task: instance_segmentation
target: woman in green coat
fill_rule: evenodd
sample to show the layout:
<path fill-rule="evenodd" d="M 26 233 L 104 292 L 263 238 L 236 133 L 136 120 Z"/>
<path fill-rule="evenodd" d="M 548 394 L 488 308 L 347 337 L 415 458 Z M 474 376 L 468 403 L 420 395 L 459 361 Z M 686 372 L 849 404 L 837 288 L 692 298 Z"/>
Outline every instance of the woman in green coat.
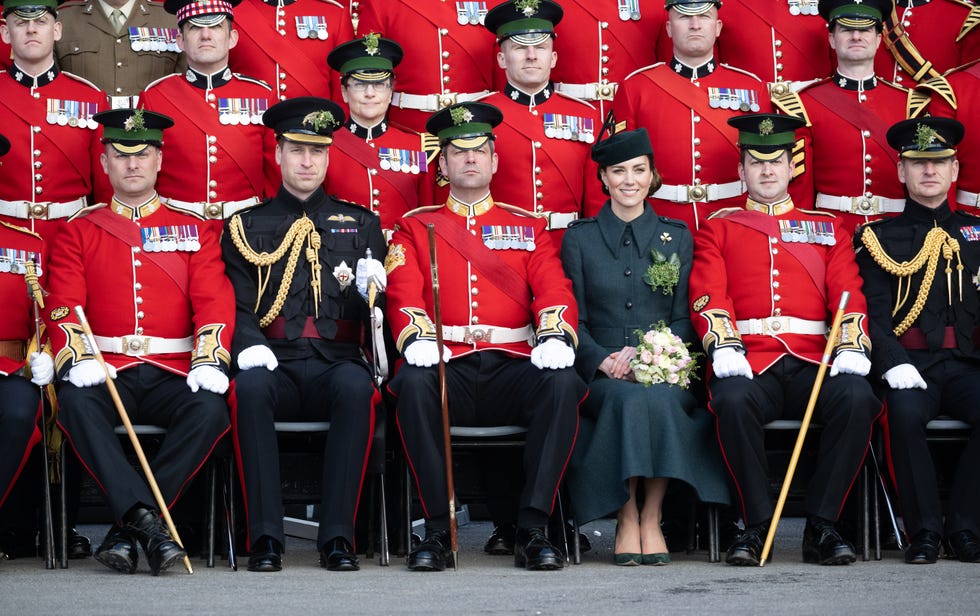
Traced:
<path fill-rule="evenodd" d="M 565 232 L 561 258 L 579 304 L 577 368 L 591 390 L 582 408 L 580 431 L 566 480 L 578 520 L 587 522 L 617 511 L 616 565 L 663 564 L 671 562 L 660 526 L 662 501 L 670 478 L 691 485 L 702 502 L 728 503 L 727 483 L 708 412 L 698 407 L 693 394 L 680 386 L 661 383 L 648 386 L 638 383 L 629 362 L 636 357 L 637 330 L 645 331 L 661 321 L 687 343 L 695 338 L 690 319 L 687 281 L 692 264 L 693 237 L 683 222 L 658 216 L 646 200 L 661 184 L 646 129 L 618 133 L 594 145 L 592 155 L 599 165 L 599 179 L 610 198 L 595 218 L 578 220 Z"/>

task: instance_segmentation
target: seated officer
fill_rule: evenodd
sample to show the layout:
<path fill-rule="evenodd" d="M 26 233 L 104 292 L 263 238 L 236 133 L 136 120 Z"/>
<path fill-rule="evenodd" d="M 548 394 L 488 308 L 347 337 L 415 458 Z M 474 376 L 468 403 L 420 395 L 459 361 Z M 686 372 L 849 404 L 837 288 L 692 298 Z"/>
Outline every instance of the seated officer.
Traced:
<path fill-rule="evenodd" d="M 389 386 L 398 398 L 396 420 L 411 469 L 414 473 L 426 520 L 426 539 L 408 555 L 409 570 L 438 572 L 451 563 L 448 504 L 437 362 L 445 359 L 448 402 L 451 424 L 465 426 L 520 425 L 528 428 L 524 457 L 525 482 L 516 519 L 515 565 L 532 570 L 561 569 L 564 558 L 547 538 L 544 529 L 553 508 L 557 490 L 573 447 L 578 421 L 577 408 L 587 389 L 574 370 L 577 310 L 571 288 L 543 220 L 518 207 L 493 201 L 489 187 L 498 162 L 493 145 L 493 129 L 503 118 L 498 108 L 482 103 L 460 103 L 433 114 L 425 128 L 441 140 L 440 170 L 451 182 L 447 204 L 420 208 L 397 222 L 385 264 L 390 279 L 387 311 L 396 343 L 405 360 Z M 434 224 L 439 264 L 444 347 L 439 350 L 436 337 L 426 224 Z"/>
<path fill-rule="evenodd" d="M 324 446 L 322 496 L 317 544 L 323 567 L 337 572 L 359 569 L 353 546 L 355 514 L 374 429 L 373 399 L 378 394 L 361 346 L 370 316 L 367 301 L 369 279 L 383 292 L 385 276 L 381 262 L 366 258 L 367 251 L 380 256 L 386 249 L 378 217 L 366 209 L 325 195 L 323 188 L 333 131 L 344 123 L 343 110 L 331 100 L 303 96 L 277 103 L 264 114 L 263 123 L 276 132 L 276 158 L 284 177 L 277 196 L 234 217 L 228 223 L 222 246 L 237 305 L 237 324 L 232 346 L 238 366 L 232 403 L 234 432 L 245 494 L 250 551 L 249 571 L 279 571 L 284 538 L 282 496 L 274 421 L 329 421 L 331 425 Z"/>
<path fill-rule="evenodd" d="M 980 218 L 967 211 L 952 211 L 946 197 L 960 170 L 955 148 L 965 135 L 962 123 L 952 119 L 930 117 L 899 122 L 887 130 L 888 143 L 899 152 L 898 175 L 908 194 L 902 215 L 868 224 L 856 236 L 858 259 L 868 304 L 875 374 L 883 380 L 883 396 L 886 403 L 889 457 L 894 472 L 906 533 L 912 539 L 904 558 L 910 564 L 936 563 L 944 531 L 954 556 L 965 562 L 980 562 L 980 482 L 977 426 L 980 416 L 976 401 L 980 396 L 980 329 L 980 297 L 976 286 L 980 267 Z M 973 430 L 958 463 L 950 490 L 949 503 L 944 521 L 934 465 L 926 439 L 926 424 L 942 413 L 971 424 Z"/>
<path fill-rule="evenodd" d="M 49 299 L 44 312 L 59 378 L 60 426 L 105 495 L 116 522 L 95 554 L 96 559 L 119 572 L 133 573 L 137 566 L 136 541 L 142 545 L 152 574 L 159 574 L 186 555 L 162 524 L 151 490 L 128 460 L 114 428 L 122 423 L 104 382 L 107 374 L 89 347 L 73 307 L 84 306 L 97 343 L 132 423 L 164 426 L 168 432 L 150 466 L 168 507 L 172 507 L 230 425 L 224 395 L 228 387 L 229 349 L 234 322 L 233 295 L 221 260 L 218 228 L 194 216 L 173 210 L 161 203 L 154 186 L 162 160 L 162 131 L 174 124 L 170 117 L 144 110 L 120 109 L 99 113 L 94 118 L 104 126 L 102 165 L 115 192 L 110 204 L 89 209 L 85 215 L 67 224 L 50 252 Z"/>
<path fill-rule="evenodd" d="M 789 154 L 803 120 L 782 115 L 756 114 L 729 119 L 729 123 L 739 129 L 739 177 L 747 185 L 748 197 L 745 207 L 721 210 L 710 217 L 695 238 L 694 261 L 689 282 L 693 324 L 711 361 L 712 374 L 707 382 L 710 398 L 709 409 L 716 415 L 719 441 L 740 498 L 745 531 L 728 550 L 726 562 L 735 565 L 758 565 L 773 510 L 762 426 L 779 418 L 801 419 L 827 342 L 828 322 L 835 312 L 843 292 L 850 292 L 850 300 L 833 351 L 833 364 L 817 398 L 814 420 L 822 426 L 818 459 L 804 505 L 807 518 L 803 541 L 803 561 L 831 565 L 849 564 L 855 560 L 854 548 L 840 536 L 834 525 L 867 451 L 872 423 L 881 407 L 864 377 L 870 369 L 865 302 L 851 244 L 831 214 L 796 209 L 787 191 L 794 167 Z"/>

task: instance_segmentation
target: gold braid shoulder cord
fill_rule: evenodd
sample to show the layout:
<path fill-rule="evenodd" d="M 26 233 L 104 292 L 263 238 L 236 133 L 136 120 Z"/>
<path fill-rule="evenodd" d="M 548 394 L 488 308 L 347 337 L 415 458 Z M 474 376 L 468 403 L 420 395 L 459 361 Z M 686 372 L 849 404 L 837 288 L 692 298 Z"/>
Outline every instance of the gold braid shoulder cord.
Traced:
<path fill-rule="evenodd" d="M 312 271 L 311 284 L 315 297 L 315 308 L 317 318 L 321 295 L 320 274 L 322 267 L 318 259 L 320 244 L 320 238 L 312 220 L 304 215 L 293 223 L 288 230 L 281 244 L 272 253 L 266 252 L 258 253 L 248 245 L 240 215 L 236 215 L 231 219 L 230 230 L 232 241 L 242 256 L 249 262 L 258 267 L 258 291 L 254 310 L 257 314 L 261 299 L 268 284 L 272 265 L 281 260 L 289 249 L 289 253 L 284 274 L 273 303 L 268 312 L 260 318 L 259 326 L 265 328 L 277 317 L 283 306 L 291 285 L 299 255 L 303 247 L 304 240 L 307 241 L 306 258 L 310 263 Z M 264 277 L 262 268 L 266 268 Z"/>
<path fill-rule="evenodd" d="M 895 336 L 900 336 L 908 330 L 918 317 L 922 310 L 934 280 L 940 252 L 946 260 L 945 272 L 947 276 L 948 301 L 951 305 L 951 263 L 954 253 L 958 261 L 959 295 L 962 302 L 962 272 L 964 267 L 960 258 L 959 242 L 940 227 L 935 227 L 928 232 L 921 250 L 909 261 L 897 262 L 884 251 L 877 237 L 870 227 L 866 227 L 862 233 L 861 240 L 874 260 L 883 270 L 899 278 L 898 291 L 892 315 L 897 314 L 907 300 L 910 292 L 912 275 L 927 266 L 915 301 L 904 319 L 894 329 Z M 903 278 L 906 284 L 904 295 L 902 291 Z"/>

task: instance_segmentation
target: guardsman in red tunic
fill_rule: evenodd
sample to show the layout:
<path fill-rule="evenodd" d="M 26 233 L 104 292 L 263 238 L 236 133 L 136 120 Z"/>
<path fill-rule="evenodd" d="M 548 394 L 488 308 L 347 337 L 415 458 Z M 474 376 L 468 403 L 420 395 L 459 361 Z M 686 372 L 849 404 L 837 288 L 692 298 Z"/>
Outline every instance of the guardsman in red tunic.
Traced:
<path fill-rule="evenodd" d="M 261 123 L 261 115 L 276 99 L 266 83 L 230 71 L 227 55 L 238 39 L 238 31 L 232 27 L 232 7 L 241 0 L 166 0 L 166 10 L 178 17 L 178 42 L 187 57 L 188 71 L 183 75 L 171 75 L 149 85 L 140 98 L 142 107 L 173 117 L 177 129 L 168 134 L 168 155 L 159 176 L 158 189 L 162 198 L 172 207 L 211 219 L 226 218 L 274 193 L 279 183 L 279 172 L 274 160 L 274 139 Z"/>
<path fill-rule="evenodd" d="M 42 239 L 37 235 L 24 228 L 0 221 L 0 327 L 0 399 L 4 400 L 0 407 L 0 509 L 2 507 L 25 465 L 33 448 L 42 438 L 37 426 L 41 407 L 41 399 L 38 387 L 49 384 L 53 377 L 53 361 L 46 353 L 33 353 L 30 357 L 30 373 L 25 376 L 23 371 L 27 365 L 27 351 L 35 335 L 34 307 L 25 283 L 26 261 L 34 262 L 35 271 L 43 281 L 45 277 Z M 13 542 L 19 543 L 22 538 L 4 533 L 0 540 L 0 553 L 10 551 L 10 557 L 18 555 Z M 10 150 L 10 142 L 0 134 L 0 157 Z M 23 539 L 33 545 L 33 536 L 28 533 Z"/>
<path fill-rule="evenodd" d="M 748 199 L 745 207 L 721 210 L 708 219 L 695 237 L 694 261 L 690 281 L 692 322 L 712 363 L 709 380 L 710 409 L 716 416 L 719 442 L 738 494 L 745 530 L 729 549 L 725 561 L 734 565 L 758 565 L 773 509 L 762 427 L 777 418 L 801 418 L 825 347 L 828 325 L 845 291 L 851 295 L 833 351 L 833 363 L 816 402 L 814 420 L 822 425 L 819 454 L 804 505 L 807 517 L 803 540 L 803 561 L 831 565 L 854 563 L 854 548 L 838 534 L 834 526 L 867 451 L 873 423 L 881 408 L 865 378 L 871 368 L 866 307 L 849 235 L 839 228 L 833 215 L 796 209 L 787 189 L 794 170 L 790 152 L 796 140 L 794 130 L 803 126 L 803 121 L 791 116 L 763 114 L 733 118 L 729 121 L 739 129 L 742 154 L 738 172 L 747 185 Z"/>
<path fill-rule="evenodd" d="M 658 169 L 665 183 L 649 200 L 658 214 L 684 221 L 692 231 L 696 231 L 709 214 L 719 209 L 743 203 L 744 186 L 735 172 L 738 160 L 737 133 L 726 121 L 736 114 L 769 110 L 770 102 L 765 86 L 755 75 L 717 62 L 713 54 L 714 44 L 721 30 L 719 15 L 720 0 L 668 0 L 667 34 L 673 41 L 673 60 L 633 72 L 621 85 L 613 105 L 616 121 L 626 122 L 626 129 L 647 128 L 655 151 L 671 153 L 658 159 Z"/>
<path fill-rule="evenodd" d="M 161 524 L 157 504 L 140 473 L 129 464 L 115 429 L 121 422 L 105 383 L 106 372 L 95 358 L 73 308 L 82 305 L 131 422 L 166 427 L 167 433 L 151 466 L 167 506 L 172 507 L 230 425 L 224 395 L 228 387 L 229 352 L 235 315 L 233 290 L 224 272 L 219 243 L 220 227 L 162 204 L 153 186 L 161 164 L 162 130 L 174 125 L 169 117 L 143 110 L 121 109 L 99 113 L 95 119 L 105 126 L 103 166 L 115 191 L 111 203 L 90 209 L 66 225 L 50 255 L 49 298 L 44 313 L 59 378 L 60 426 L 104 494 L 116 521 L 94 557 L 117 572 L 133 573 L 137 565 L 136 542 L 140 542 L 154 576 L 184 557 L 184 552 Z"/>
<path fill-rule="evenodd" d="M 980 7 L 966 0 L 898 0 L 885 17 L 885 43 L 878 51 L 875 63 L 877 74 L 902 85 L 911 87 L 913 83 L 936 77 L 956 67 L 980 58 Z"/>
<path fill-rule="evenodd" d="M 977 108 L 980 97 L 980 61 L 975 61 L 947 74 L 947 79 L 955 94 L 958 102 L 957 108 L 953 108 L 945 99 L 936 100 L 932 106 L 932 113 L 937 116 L 955 118 L 965 126 L 965 134 L 958 150 L 957 157 L 960 162 L 958 178 L 955 182 L 955 202 L 958 208 L 980 208 L 980 113 Z"/>
<path fill-rule="evenodd" d="M 321 96 L 336 100 L 340 99 L 339 76 L 324 63 L 324 59 L 333 48 L 354 36 L 349 9 L 336 0 L 245 0 L 235 8 L 234 27 L 239 32 L 237 44 L 230 51 L 230 65 L 234 71 L 263 80 L 271 87 L 277 101 L 302 96 Z"/>
<path fill-rule="evenodd" d="M 521 425 L 528 428 L 524 459 L 525 481 L 516 518 L 515 565 L 532 570 L 561 569 L 565 557 L 549 542 L 544 529 L 552 510 L 559 485 L 573 447 L 578 423 L 577 408 L 587 389 L 574 370 L 577 310 L 570 285 L 543 221 L 521 209 L 493 201 L 489 182 L 498 165 L 491 132 L 503 120 L 500 110 L 482 103 L 461 103 L 434 114 L 426 127 L 441 140 L 440 168 L 450 181 L 451 193 L 445 205 L 420 208 L 399 221 L 384 264 L 388 274 L 387 317 L 404 361 L 388 387 L 397 398 L 396 422 L 420 495 L 426 522 L 426 539 L 408 555 L 409 570 L 438 572 L 451 563 L 449 520 L 438 376 L 435 365 L 445 359 L 450 420 L 455 425 Z M 444 349 L 441 357 L 436 338 L 427 233 L 429 223 L 435 229 Z"/>
<path fill-rule="evenodd" d="M 597 107 L 603 119 L 610 108 L 617 87 L 627 75 L 638 69 L 670 57 L 670 45 L 665 32 L 666 13 L 661 9 L 658 0 L 564 0 L 561 4 L 564 11 L 562 33 L 554 41 L 554 47 L 562 61 L 551 70 L 557 91 L 591 103 Z"/>
<path fill-rule="evenodd" d="M 399 79 L 393 96 L 389 119 L 395 124 L 421 133 L 425 131 L 425 122 L 433 112 L 454 103 L 475 100 L 489 93 L 493 88 L 494 38 L 481 26 L 487 12 L 488 1 L 418 0 L 360 0 L 360 12 L 357 33 L 362 34 L 376 33 L 403 44 L 409 61 L 399 72 Z"/>
<path fill-rule="evenodd" d="M 422 203 L 431 203 L 435 179 L 434 163 L 429 154 L 438 148 L 433 136 L 420 134 L 391 125 L 388 118 L 395 78 L 394 67 L 401 62 L 403 52 L 398 43 L 375 34 L 367 34 L 336 47 L 327 58 L 327 62 L 341 75 L 341 93 L 350 110 L 350 117 L 345 126 L 334 133 L 326 179 L 326 192 L 343 200 L 363 205 L 379 215 L 386 238 L 390 238 L 396 220 Z"/>
<path fill-rule="evenodd" d="M 830 75 L 833 65 L 824 21 L 817 15 L 818 0 L 731 0 L 724 3 L 723 19 L 726 26 L 724 34 L 718 41 L 718 56 L 720 61 L 735 64 L 753 73 L 768 83 L 788 82 L 785 87 L 795 87 L 800 83 Z"/>
<path fill-rule="evenodd" d="M 525 7 L 521 0 L 510 0 L 491 9 L 485 20 L 485 27 L 496 35 L 499 45 L 496 61 L 506 74 L 507 83 L 504 90 L 480 100 L 501 109 L 505 119 L 495 131 L 495 147 L 504 153 L 491 186 L 492 193 L 503 202 L 517 205 L 545 219 L 549 230 L 558 232 L 554 239 L 557 248 L 562 231 L 575 219 L 596 214 L 606 200 L 597 181 L 597 166 L 591 159 L 591 146 L 603 123 L 593 105 L 556 91 L 550 75 L 559 58 L 554 50 L 555 27 L 562 18 L 562 7 L 549 0 L 537 0 Z"/>
<path fill-rule="evenodd" d="M 912 115 L 924 112 L 929 101 L 928 94 L 920 101 L 918 94 L 876 77 L 874 73 L 874 56 L 881 39 L 882 16 L 889 8 L 891 0 L 820 0 L 819 9 L 830 30 L 830 43 L 835 52 L 837 68 L 830 77 L 803 87 L 798 93 L 786 88 L 773 92 L 773 104 L 782 111 L 805 120 L 803 158 L 796 161 L 797 174 L 790 191 L 798 207 L 833 211 L 837 219 L 836 224 L 849 234 L 860 224 L 883 216 L 899 214 L 904 206 L 904 189 L 893 172 L 898 159 L 884 136 L 889 126 Z"/>
<path fill-rule="evenodd" d="M 0 167 L 0 219 L 36 231 L 46 237 L 49 247 L 63 220 L 85 207 L 90 197 L 105 198 L 110 191 L 98 164 L 100 127 L 91 117 L 108 106 L 105 95 L 89 82 L 59 70 L 54 58 L 54 43 L 61 35 L 61 24 L 57 21 L 56 0 L 4 0 L 3 13 L 6 20 L 0 27 L 3 40 L 11 45 L 13 64 L 0 75 L 0 115 L 3 119 L 4 131 L 13 144 L 13 150 Z"/>

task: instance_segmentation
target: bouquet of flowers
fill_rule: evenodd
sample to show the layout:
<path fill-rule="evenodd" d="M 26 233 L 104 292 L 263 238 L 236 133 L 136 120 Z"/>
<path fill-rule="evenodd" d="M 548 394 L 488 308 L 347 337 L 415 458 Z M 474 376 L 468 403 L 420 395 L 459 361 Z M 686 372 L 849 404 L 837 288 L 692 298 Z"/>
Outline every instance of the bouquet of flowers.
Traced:
<path fill-rule="evenodd" d="M 673 333 L 667 325 L 661 321 L 651 327 L 650 331 L 635 330 L 640 340 L 636 348 L 636 357 L 629 362 L 636 381 L 646 386 L 659 383 L 665 383 L 686 389 L 690 386 L 691 380 L 696 378 L 697 359 L 700 353 L 690 353 L 687 343 Z"/>

